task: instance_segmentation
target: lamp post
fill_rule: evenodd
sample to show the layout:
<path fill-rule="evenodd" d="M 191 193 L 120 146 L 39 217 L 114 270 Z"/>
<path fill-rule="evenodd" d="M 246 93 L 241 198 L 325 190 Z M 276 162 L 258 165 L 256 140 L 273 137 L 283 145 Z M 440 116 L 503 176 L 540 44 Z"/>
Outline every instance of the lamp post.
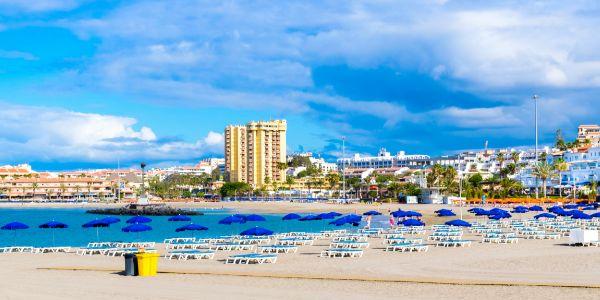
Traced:
<path fill-rule="evenodd" d="M 535 114 L 535 159 L 534 168 L 537 166 L 538 162 L 538 102 L 539 96 L 535 94 L 531 97 L 534 101 L 535 109 L 534 108 Z M 535 180 L 535 197 L 537 200 L 539 196 L 538 183 L 538 179 L 536 175 Z"/>
<path fill-rule="evenodd" d="M 346 191 L 345 172 L 345 137 L 342 137 L 342 172 L 343 190 L 343 198 L 345 201 L 346 197 Z"/>
<path fill-rule="evenodd" d="M 142 174 L 142 184 L 141 191 L 142 197 L 145 197 L 146 192 L 145 191 L 145 171 L 146 163 L 143 162 L 139 165 L 141 166 Z"/>

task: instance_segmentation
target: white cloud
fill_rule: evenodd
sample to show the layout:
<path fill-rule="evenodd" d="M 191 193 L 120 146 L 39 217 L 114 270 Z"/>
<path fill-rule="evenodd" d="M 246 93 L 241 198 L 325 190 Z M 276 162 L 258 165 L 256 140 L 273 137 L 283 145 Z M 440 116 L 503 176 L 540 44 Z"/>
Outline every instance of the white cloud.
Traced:
<path fill-rule="evenodd" d="M 38 58 L 34 55 L 30 53 L 18 51 L 8 51 L 0 49 L 0 58 L 14 59 L 33 60 L 37 60 Z M 2 30 L 1 24 L 0 26 L 0 30 Z"/>
<path fill-rule="evenodd" d="M 128 161 L 142 159 L 157 161 L 177 159 L 182 160 L 198 158 L 208 153 L 222 153 L 223 137 L 219 133 L 211 132 L 204 138 L 192 143 L 181 141 L 160 141 L 152 129 L 143 126 L 136 130 L 137 120 L 127 117 L 76 112 L 56 108 L 15 105 L 0 102 L 0 147 L 4 149 L 0 155 L 0 160 L 11 161 L 71 161 L 94 162 L 111 162 L 117 160 Z"/>
<path fill-rule="evenodd" d="M 0 8 L 4 7 L 5 8 L 11 10 L 15 10 L 29 12 L 39 12 L 54 11 L 58 10 L 60 11 L 73 9 L 79 5 L 76 0 L 0 0 Z"/>

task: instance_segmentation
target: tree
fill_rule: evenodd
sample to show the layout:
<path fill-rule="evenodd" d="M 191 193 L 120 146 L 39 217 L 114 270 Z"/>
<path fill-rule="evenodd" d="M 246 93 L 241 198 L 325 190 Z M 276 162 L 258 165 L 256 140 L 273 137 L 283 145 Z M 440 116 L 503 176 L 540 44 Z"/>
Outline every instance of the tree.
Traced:
<path fill-rule="evenodd" d="M 221 196 L 224 197 L 230 197 L 240 195 L 248 192 L 252 190 L 252 188 L 249 184 L 242 182 L 228 182 L 223 184 L 219 191 Z"/>
<path fill-rule="evenodd" d="M 326 176 L 326 180 L 328 183 L 331 190 L 335 189 L 339 183 L 341 178 L 340 179 L 340 175 L 336 173 L 328 173 Z"/>
<path fill-rule="evenodd" d="M 598 186 L 596 181 L 592 181 L 590 184 L 590 188 L 591 190 L 589 194 L 588 195 L 588 199 L 591 201 L 589 202 L 594 202 L 596 201 Z"/>
<path fill-rule="evenodd" d="M 562 151 L 568 150 L 567 149 L 567 145 L 562 135 L 562 130 L 560 129 L 558 129 L 555 134 L 555 148 L 557 148 Z"/>
<path fill-rule="evenodd" d="M 558 158 L 558 159 L 554 161 L 554 163 L 553 168 L 558 172 L 559 184 L 559 194 L 562 199 L 562 173 L 568 171 L 569 167 L 568 165 L 563 158 Z"/>
<path fill-rule="evenodd" d="M 522 186 L 520 182 L 516 180 L 508 178 L 502 178 L 500 182 L 500 193 L 502 198 L 506 198 L 510 195 L 514 195 L 519 194 L 522 189 Z"/>
<path fill-rule="evenodd" d="M 294 185 L 295 181 L 293 177 L 292 176 L 288 176 L 287 178 L 286 176 L 286 185 L 288 186 L 288 190 L 291 190 L 292 185 Z"/>
<path fill-rule="evenodd" d="M 499 164 L 499 168 L 501 169 L 503 168 L 503 164 L 505 161 L 505 157 L 503 152 L 499 152 L 496 156 L 496 159 Z"/>
<path fill-rule="evenodd" d="M 222 175 L 220 170 L 217 166 L 217 168 L 213 169 L 211 173 L 211 177 L 212 181 L 220 181 L 221 179 L 221 175 Z"/>
<path fill-rule="evenodd" d="M 33 182 L 32 185 L 33 194 L 32 198 L 34 199 L 36 194 L 36 189 L 38 188 L 38 184 L 37 182 Z"/>
<path fill-rule="evenodd" d="M 546 192 L 547 184 L 547 180 L 551 178 L 554 174 L 553 166 L 549 164 L 545 161 L 541 161 L 543 162 L 539 162 L 534 168 L 533 171 L 533 175 L 542 180 L 544 198 L 548 197 L 547 196 L 547 190 Z"/>

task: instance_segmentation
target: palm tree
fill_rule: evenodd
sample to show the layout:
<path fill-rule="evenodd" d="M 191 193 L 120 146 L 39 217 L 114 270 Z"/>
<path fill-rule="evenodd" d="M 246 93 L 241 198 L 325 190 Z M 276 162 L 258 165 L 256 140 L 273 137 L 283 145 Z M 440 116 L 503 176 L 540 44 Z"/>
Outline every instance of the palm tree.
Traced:
<path fill-rule="evenodd" d="M 36 189 L 38 188 L 38 184 L 37 182 L 33 182 L 32 184 L 33 194 L 32 198 L 35 199 Z"/>
<path fill-rule="evenodd" d="M 554 173 L 554 170 L 552 166 L 545 161 L 542 161 L 535 166 L 533 170 L 533 175 L 542 180 L 544 198 L 547 198 L 547 190 L 546 192 L 547 184 L 547 180 L 553 177 Z"/>
<path fill-rule="evenodd" d="M 555 161 L 553 166 L 556 171 L 558 172 L 559 182 L 559 193 L 561 199 L 562 197 L 562 172 L 564 172 L 568 171 L 569 167 L 568 165 L 563 158 L 560 158 Z"/>
<path fill-rule="evenodd" d="M 505 160 L 505 157 L 503 152 L 499 152 L 496 156 L 496 160 L 497 160 L 499 164 L 499 168 L 501 169 L 503 168 L 503 164 Z"/>
<path fill-rule="evenodd" d="M 511 151 L 511 158 L 514 164 L 517 165 L 518 165 L 520 159 L 520 155 L 517 151 L 513 151 L 512 153 Z"/>
<path fill-rule="evenodd" d="M 66 190 L 66 187 L 64 183 L 60 183 L 59 187 L 60 193 L 61 200 L 62 199 L 64 199 L 64 194 Z"/>

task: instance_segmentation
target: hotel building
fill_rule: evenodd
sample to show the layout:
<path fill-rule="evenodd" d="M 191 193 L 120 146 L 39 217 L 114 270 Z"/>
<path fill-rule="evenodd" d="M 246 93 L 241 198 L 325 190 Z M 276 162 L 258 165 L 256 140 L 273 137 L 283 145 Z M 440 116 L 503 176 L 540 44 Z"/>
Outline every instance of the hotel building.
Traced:
<path fill-rule="evenodd" d="M 586 140 L 590 142 L 592 146 L 595 146 L 600 145 L 600 126 L 598 125 L 581 125 L 578 127 L 578 131 L 577 140 L 585 144 Z"/>
<path fill-rule="evenodd" d="M 230 125 L 225 128 L 225 170 L 229 175 L 229 181 L 236 182 L 244 182 L 248 183 L 254 187 L 262 187 L 267 178 L 271 181 L 281 182 L 285 180 L 285 170 L 279 170 L 278 163 L 286 163 L 286 138 L 287 124 L 285 120 L 275 120 L 269 121 L 250 122 L 244 126 L 236 125 Z"/>

